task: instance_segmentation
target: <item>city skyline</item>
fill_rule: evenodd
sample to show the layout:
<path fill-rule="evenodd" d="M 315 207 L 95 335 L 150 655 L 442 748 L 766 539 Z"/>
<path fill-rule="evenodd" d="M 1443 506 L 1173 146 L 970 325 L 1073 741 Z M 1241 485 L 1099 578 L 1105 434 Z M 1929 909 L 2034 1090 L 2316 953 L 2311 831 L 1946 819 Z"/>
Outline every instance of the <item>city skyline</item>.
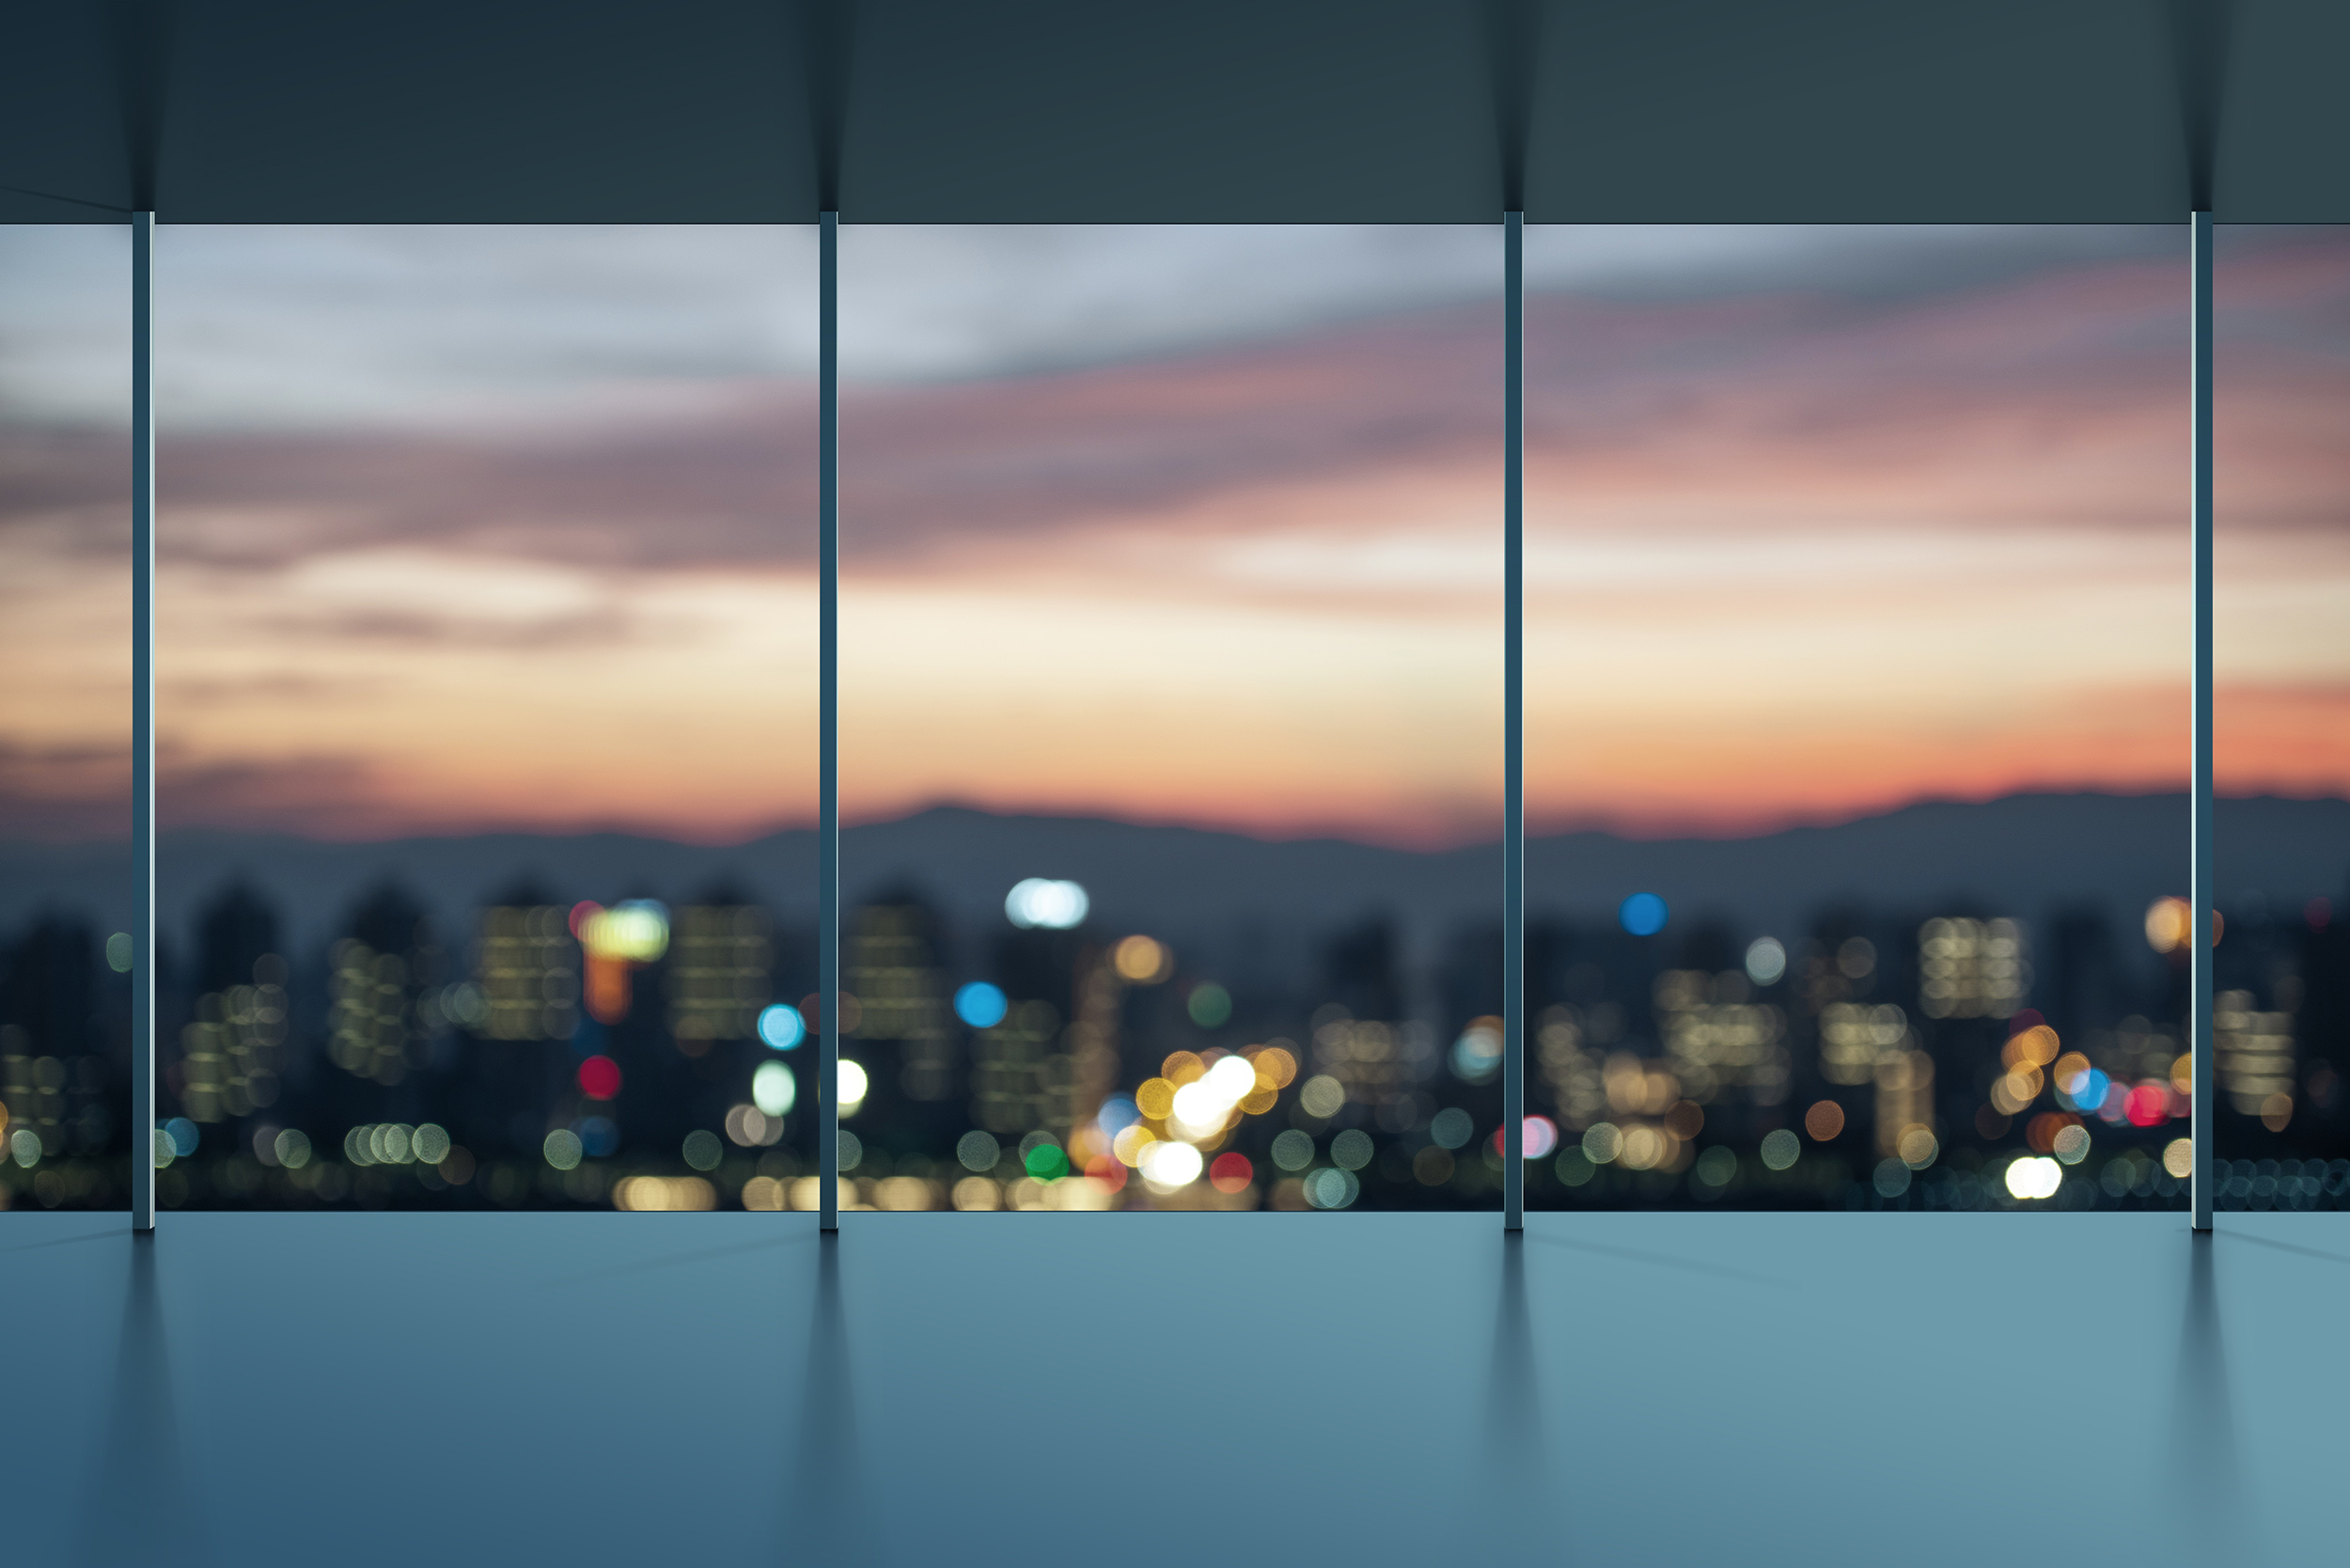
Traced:
<path fill-rule="evenodd" d="M 938 802 L 1425 846 L 1493 838 L 1499 802 L 1497 308 L 1470 268 L 1484 229 L 1384 232 L 852 232 L 844 467 L 843 801 L 851 821 L 885 820 Z M 685 240 L 650 234 L 187 231 L 188 294 L 164 297 L 165 384 L 161 654 L 164 822 L 369 839 L 426 832 L 621 827 L 701 842 L 735 842 L 813 816 L 812 403 L 791 332 L 796 241 L 783 231 Z M 2138 231 L 1535 231 L 1529 311 L 1528 807 L 1536 827 L 1731 834 L 2029 790 L 2177 788 L 2186 756 L 2185 379 L 2175 238 Z M 2251 235 L 2221 268 L 2219 785 L 2232 793 L 2350 793 L 2343 463 L 2324 437 L 2346 387 L 2340 240 Z M 0 731 L 0 806 L 20 836 L 102 838 L 118 816 L 121 576 L 111 450 L 70 400 L 45 405 L 10 384 L 9 658 L 30 671 Z M 334 316 L 323 278 L 389 306 L 390 331 L 306 343 L 298 328 Z M 922 321 L 1000 321 L 924 352 Z M 237 331 L 270 317 L 265 284 L 289 291 L 274 336 Z M 767 293 L 744 282 L 746 253 L 773 264 Z M 500 377 L 489 368 L 517 336 L 536 344 Z M 337 353 L 380 369 L 327 376 Z"/>
<path fill-rule="evenodd" d="M 283 908 L 236 875 L 210 886 L 192 939 L 164 964 L 166 1206 L 809 1208 L 806 1105 L 814 935 L 717 882 L 675 906 L 640 899 L 571 903 L 519 877 L 454 921 L 435 920 L 395 877 L 346 903 L 331 938 L 290 931 Z M 1816 909 L 1780 940 L 1632 902 L 1610 919 L 1544 917 L 1530 932 L 1528 1148 L 1536 1206 L 1966 1208 L 2162 1206 L 2180 1196 L 2185 1105 L 2178 900 L 2118 920 L 2077 904 L 2039 921 L 1846 902 Z M 1493 1199 L 1500 977 L 1487 929 L 1472 919 L 1417 962 L 1384 917 L 1312 923 L 1290 958 L 1268 967 L 1089 919 L 1082 903 L 957 918 L 909 888 L 857 902 L 844 953 L 844 1202 L 892 1209 L 1472 1207 Z M 2342 933 L 2322 900 L 2307 908 L 2237 904 L 2220 960 L 2218 1076 L 2227 1099 L 2226 1207 L 2325 1207 L 2341 1195 L 2339 1050 L 2345 1001 Z M 100 929 L 52 913 L 0 943 L 0 1060 L 10 1121 L 0 1194 L 53 1206 L 111 1200 L 119 1109 L 107 1094 L 126 983 Z"/>

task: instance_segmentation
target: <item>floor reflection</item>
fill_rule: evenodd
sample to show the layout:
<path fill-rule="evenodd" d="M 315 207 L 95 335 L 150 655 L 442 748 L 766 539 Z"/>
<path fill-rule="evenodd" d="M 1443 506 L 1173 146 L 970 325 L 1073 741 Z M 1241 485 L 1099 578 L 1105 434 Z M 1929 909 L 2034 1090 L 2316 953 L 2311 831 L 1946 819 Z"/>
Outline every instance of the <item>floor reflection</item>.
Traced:
<path fill-rule="evenodd" d="M 1522 1517 L 1537 1513 L 1546 1483 L 1545 1442 L 1525 1276 L 1525 1233 L 1506 1232 L 1502 1237 L 1498 1290 L 1487 1391 L 1481 1473 L 1508 1517 Z"/>
<path fill-rule="evenodd" d="M 878 1520 L 868 1495 L 854 1395 L 850 1353 L 839 1283 L 840 1236 L 834 1232 L 820 1235 L 816 1284 L 795 1465 L 794 1504 L 784 1522 L 785 1561 L 823 1565 L 884 1562 Z"/>
<path fill-rule="evenodd" d="M 76 1568 L 196 1568 L 215 1562 L 210 1534 L 188 1473 L 157 1284 L 157 1246 L 154 1235 L 125 1235 L 120 1242 L 130 1252 L 122 1331 L 113 1391 L 85 1498 L 71 1560 Z"/>
<path fill-rule="evenodd" d="M 2251 1564 L 2265 1560 L 2244 1500 L 2235 1424 L 2216 1291 L 2213 1233 L 2197 1231 L 2189 1236 L 2189 1278 L 2181 1332 L 2176 1403 L 2172 1423 L 2173 1496 L 2185 1543 L 2193 1560 Z"/>
<path fill-rule="evenodd" d="M 1744 1284 L 1756 1284 L 1780 1289 L 1794 1289 L 1793 1281 L 1702 1261 L 1655 1251 L 1608 1245 L 1575 1236 L 1545 1231 L 1533 1237 L 1542 1244 L 1624 1261 L 1731 1280 Z"/>

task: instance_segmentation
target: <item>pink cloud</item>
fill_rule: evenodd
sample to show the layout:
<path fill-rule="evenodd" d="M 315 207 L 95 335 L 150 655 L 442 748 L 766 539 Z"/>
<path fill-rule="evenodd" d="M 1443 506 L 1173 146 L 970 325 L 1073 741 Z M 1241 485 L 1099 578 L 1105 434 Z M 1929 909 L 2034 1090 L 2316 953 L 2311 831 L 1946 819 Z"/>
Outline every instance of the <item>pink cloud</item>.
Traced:
<path fill-rule="evenodd" d="M 1637 541 L 1698 563 L 1720 538 L 1980 536 L 1988 554 L 2023 529 L 2101 531 L 2116 541 L 2108 565 L 2081 566 L 2080 591 L 2184 572 L 2186 371 L 2181 267 L 2136 261 L 2068 268 L 1920 298 L 1789 291 L 1693 301 L 1539 297 L 1529 307 L 1528 422 L 1533 523 L 1544 538 Z M 1202 567 L 1209 546 L 1263 531 L 1341 541 L 1363 531 L 1366 486 L 1410 497 L 1424 531 L 1490 541 L 1499 463 L 1498 310 L 1458 306 L 1191 355 L 982 383 L 851 390 L 843 418 L 846 553 L 852 573 L 966 579 L 977 595 L 1045 580 L 1115 588 L 1141 573 L 1176 599 L 1241 592 Z M 526 557 L 620 574 L 807 567 L 814 557 L 813 409 L 805 386 L 745 383 L 701 413 L 522 437 L 402 434 L 167 436 L 162 458 L 166 569 L 234 567 L 259 573 L 368 546 Z M 1593 740 L 1566 785 L 1540 792 L 1547 820 L 1744 829 L 1938 796 L 2057 786 L 2169 788 L 2181 771 L 2184 698 L 2156 671 L 2075 677 L 2053 670 L 2051 698 L 1990 725 L 1926 713 L 1897 731 L 1824 691 L 1796 747 L 1676 734 L 1671 714 Z M 2264 541 L 2243 569 L 2282 580 L 2350 581 L 2340 542 L 2350 521 L 2350 241 L 2318 234 L 2241 250 L 2223 269 L 2218 468 L 2223 534 Z M 278 824 L 342 834 L 446 818 L 448 791 L 419 737 L 386 734 L 384 756 L 216 757 L 169 781 L 174 821 Z M 1342 819 L 1349 832 L 1410 839 L 1474 831 L 1477 791 L 1333 790 L 1304 775 L 1180 798 L 1137 767 L 1136 781 L 1054 804 L 1287 832 Z M 2312 674 L 2235 682 L 2221 704 L 2223 778 L 2232 789 L 2350 792 L 2350 694 L 2312 649 Z M 0 431 L 0 558 L 60 515 L 95 520 L 72 538 L 91 571 L 118 572 L 119 439 Z M 0 754 L 0 814 L 56 832 L 95 830 L 119 799 L 97 753 L 24 744 Z M 291 604 L 267 630 L 283 641 L 472 649 L 463 623 L 384 610 L 328 622 Z M 549 658 L 627 628 L 556 619 L 498 634 L 498 652 Z M 1332 602 L 1399 617 L 1441 596 L 1430 580 L 1333 589 Z M 965 794 L 1009 808 L 1047 799 L 1051 776 L 974 776 Z M 482 821 L 527 820 L 516 799 L 465 798 Z M 1724 604 L 1694 593 L 1674 611 L 1694 626 Z M 1814 598 L 1788 589 L 1785 614 L 1817 614 Z M 1148 544 L 1121 557 L 1107 534 Z M 688 805 L 669 830 L 697 831 Z"/>

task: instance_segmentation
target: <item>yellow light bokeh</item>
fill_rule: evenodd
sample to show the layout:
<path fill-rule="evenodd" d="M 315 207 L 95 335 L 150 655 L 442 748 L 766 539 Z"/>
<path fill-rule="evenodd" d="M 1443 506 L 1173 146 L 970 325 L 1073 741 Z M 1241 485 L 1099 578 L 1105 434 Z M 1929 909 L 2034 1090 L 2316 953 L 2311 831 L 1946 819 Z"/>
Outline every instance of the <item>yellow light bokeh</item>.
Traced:
<path fill-rule="evenodd" d="M 1172 950 L 1164 944 L 1147 935 L 1136 934 L 1125 938 L 1114 949 L 1113 964 L 1121 978 L 1134 984 L 1147 985 L 1160 983 L 1171 974 L 1173 965 Z"/>
<path fill-rule="evenodd" d="M 958 1181 L 952 1189 L 951 1201 L 955 1210 L 968 1212 L 994 1212 L 1003 1206 L 1001 1190 L 992 1179 L 982 1175 L 973 1175 Z"/>
<path fill-rule="evenodd" d="M 1293 1079 L 1298 1067 L 1295 1058 L 1290 1051 L 1277 1044 L 1269 1044 L 1249 1055 L 1260 1081 L 1270 1085 L 1277 1090 L 1287 1087 Z"/>
<path fill-rule="evenodd" d="M 712 1210 L 716 1206 L 716 1191 L 711 1183 L 699 1177 L 634 1176 L 623 1179 L 614 1184 L 612 1200 L 616 1209 L 636 1212 L 688 1212 Z"/>
<path fill-rule="evenodd" d="M 1154 1077 L 1144 1082 L 1136 1091 L 1136 1104 L 1142 1116 L 1155 1121 L 1163 1121 L 1172 1111 L 1177 1086 L 1167 1077 Z"/>
<path fill-rule="evenodd" d="M 2169 954 L 2188 946 L 2191 936 L 2191 909 L 2186 900 L 2172 896 L 2159 899 L 2148 907 L 2144 920 L 2145 936 L 2151 948 L 2158 953 Z M 2224 917 L 2215 909 L 2210 919 L 2211 944 L 2217 947 L 2224 934 Z"/>
<path fill-rule="evenodd" d="M 2013 1070 L 2028 1064 L 2034 1069 L 2044 1068 L 2057 1059 L 2060 1050 L 2060 1042 L 2055 1030 L 2044 1024 L 2024 1030 L 2013 1037 L 2002 1053 L 2002 1060 Z M 2035 1070 L 2033 1076 L 2036 1080 L 2039 1075 Z"/>

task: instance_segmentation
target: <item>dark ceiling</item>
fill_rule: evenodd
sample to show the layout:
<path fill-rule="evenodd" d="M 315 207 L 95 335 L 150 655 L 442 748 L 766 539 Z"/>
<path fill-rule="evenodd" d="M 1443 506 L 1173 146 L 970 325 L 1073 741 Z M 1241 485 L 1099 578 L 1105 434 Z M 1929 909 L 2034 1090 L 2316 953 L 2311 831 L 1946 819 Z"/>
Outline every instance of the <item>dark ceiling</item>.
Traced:
<path fill-rule="evenodd" d="M 833 188 L 847 221 L 1478 221 L 1494 219 L 1519 185 L 1529 220 L 1593 222 L 2176 222 L 2205 184 L 2221 221 L 2350 221 L 2350 3 L 2337 0 L 14 0 L 0 36 L 0 221 L 102 220 L 150 200 L 163 221 L 807 221 Z"/>

